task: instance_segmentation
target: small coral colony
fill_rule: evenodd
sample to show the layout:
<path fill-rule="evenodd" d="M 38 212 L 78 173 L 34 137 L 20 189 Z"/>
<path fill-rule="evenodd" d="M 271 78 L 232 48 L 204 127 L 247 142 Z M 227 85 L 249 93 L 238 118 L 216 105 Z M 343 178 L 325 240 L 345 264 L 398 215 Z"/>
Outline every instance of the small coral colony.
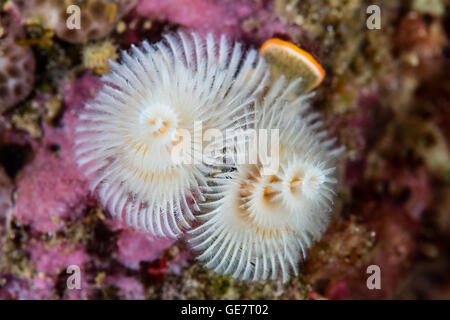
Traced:
<path fill-rule="evenodd" d="M 205 37 L 194 34 L 177 33 L 165 35 L 157 44 L 143 43 L 122 54 L 121 63 L 111 62 L 112 71 L 102 77 L 103 87 L 80 115 L 75 135 L 77 160 L 91 182 L 91 188 L 111 214 L 134 228 L 143 230 L 155 236 L 176 238 L 184 235 L 201 261 L 216 272 L 245 280 L 288 279 L 290 273 L 298 274 L 298 265 L 314 241 L 320 239 L 330 219 L 337 180 L 334 176 L 336 160 L 343 149 L 334 146 L 335 141 L 328 138 L 316 113 L 309 109 L 308 100 L 324 75 L 323 69 L 309 54 L 291 44 L 277 39 L 269 40 L 260 51 L 243 49 L 240 43 L 230 43 L 224 35 L 218 39 L 210 35 Z M 275 170 L 267 170 L 267 149 L 258 144 L 252 161 L 236 161 L 241 145 L 230 149 L 204 138 L 189 148 L 189 158 L 208 148 L 213 151 L 209 159 L 198 161 L 174 161 L 175 150 L 190 137 L 194 140 L 211 128 L 223 133 L 231 129 L 241 132 L 260 132 L 264 129 L 277 135 L 275 154 L 270 157 L 277 165 Z M 246 135 L 239 143 L 247 146 L 261 139 L 257 135 Z"/>

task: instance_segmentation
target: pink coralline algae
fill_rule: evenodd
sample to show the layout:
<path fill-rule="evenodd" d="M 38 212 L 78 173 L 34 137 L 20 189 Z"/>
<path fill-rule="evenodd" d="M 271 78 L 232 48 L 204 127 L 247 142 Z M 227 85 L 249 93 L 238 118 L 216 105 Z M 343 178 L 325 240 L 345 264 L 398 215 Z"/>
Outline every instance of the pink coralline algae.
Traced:
<path fill-rule="evenodd" d="M 392 183 L 392 188 L 396 188 L 398 193 L 397 197 L 402 197 L 401 193 L 406 191 L 409 194 L 403 194 L 403 196 L 408 196 L 408 199 L 405 201 L 404 206 L 406 212 L 411 219 L 415 221 L 420 222 L 426 209 L 430 206 L 433 197 L 432 193 L 430 177 L 424 168 L 420 168 L 414 172 L 408 171 L 401 171 L 396 174 L 392 173 L 388 176 L 394 177 L 394 183 Z"/>
<path fill-rule="evenodd" d="M 41 240 L 44 234 L 59 232 L 67 232 L 66 228 L 81 228 L 87 210 L 96 205 L 95 198 L 90 193 L 85 179 L 74 161 L 71 136 L 78 112 L 96 92 L 100 84 L 99 78 L 88 72 L 66 79 L 62 86 L 62 94 L 65 104 L 65 113 L 57 126 L 50 126 L 42 121 L 43 137 L 40 141 L 9 131 L 0 141 L 0 145 L 5 142 L 21 145 L 26 144 L 31 145 L 33 156 L 15 178 L 16 190 L 13 205 L 13 183 L 0 166 L 0 219 L 2 240 L 5 232 L 7 213 L 11 213 L 16 222 L 30 227 L 30 240 L 22 250 L 27 254 L 33 275 L 29 278 L 23 278 L 0 272 L 0 279 L 5 284 L 0 287 L 0 297 L 8 299 L 49 299 L 59 296 L 66 299 L 83 299 L 109 295 L 102 288 L 114 287 L 118 298 L 127 299 L 145 299 L 145 292 L 143 286 L 136 278 L 124 275 L 121 270 L 131 270 L 138 271 L 141 263 L 148 263 L 161 259 L 163 252 L 174 242 L 166 239 L 154 239 L 128 229 L 119 223 L 108 219 L 101 231 L 111 237 L 111 250 L 106 251 L 110 259 L 116 261 L 116 265 L 123 265 L 117 271 L 107 276 L 96 285 L 96 278 L 106 266 L 92 248 L 97 240 L 93 238 L 92 243 L 59 241 L 49 242 Z M 67 290 L 65 283 L 67 276 L 66 268 L 71 265 L 79 266 L 82 274 L 81 290 Z M 100 270 L 93 273 L 92 268 Z"/>
<path fill-rule="evenodd" d="M 145 291 L 143 286 L 141 282 L 139 282 L 136 278 L 124 276 L 113 276 L 105 278 L 105 283 L 113 285 L 120 289 L 119 294 L 119 298 L 127 300 L 141 300 L 145 299 Z"/>
<path fill-rule="evenodd" d="M 74 265 L 80 267 L 81 277 L 80 282 L 82 290 L 65 290 L 65 294 L 68 299 L 79 299 L 87 296 L 91 288 L 86 278 L 85 268 L 85 263 L 90 260 L 82 245 L 71 245 L 65 244 L 47 245 L 41 242 L 37 242 L 30 245 L 27 249 L 30 255 L 30 260 L 35 266 L 35 273 L 31 280 L 33 288 L 32 291 L 49 295 L 48 297 L 36 297 L 32 299 L 49 299 L 56 294 L 55 289 L 60 275 L 66 275 L 68 266 Z M 65 281 L 62 284 L 64 289 L 66 285 Z"/>
<path fill-rule="evenodd" d="M 6 217 L 7 213 L 11 210 L 12 206 L 12 194 L 13 186 L 9 178 L 3 168 L 0 167 L 0 218 L 2 222 L 3 222 Z"/>
<path fill-rule="evenodd" d="M 327 298 L 335 300 L 343 300 L 348 298 L 349 294 L 349 290 L 345 282 L 344 281 L 340 281 L 328 287 L 325 293 Z"/>
<path fill-rule="evenodd" d="M 89 0 L 78 2 L 64 0 L 52 1 L 43 0 L 38 1 L 34 0 L 13 0 L 14 4 L 25 18 L 36 20 L 49 30 L 54 30 L 58 37 L 67 41 L 76 43 L 80 43 L 101 38 L 109 34 L 116 24 L 135 4 L 135 0 L 121 0 L 115 1 Z M 77 19 L 69 18 L 78 12 L 80 13 L 79 25 L 76 24 Z M 74 4 L 78 7 L 69 7 Z M 72 23 L 74 27 L 69 27 Z"/>
<path fill-rule="evenodd" d="M 35 279 L 26 280 L 10 274 L 3 274 L 2 277 L 3 284 L 0 290 L 0 299 L 5 300 L 32 300 L 49 299 L 51 296 L 51 291 L 54 284 L 51 280 L 35 278 Z"/>

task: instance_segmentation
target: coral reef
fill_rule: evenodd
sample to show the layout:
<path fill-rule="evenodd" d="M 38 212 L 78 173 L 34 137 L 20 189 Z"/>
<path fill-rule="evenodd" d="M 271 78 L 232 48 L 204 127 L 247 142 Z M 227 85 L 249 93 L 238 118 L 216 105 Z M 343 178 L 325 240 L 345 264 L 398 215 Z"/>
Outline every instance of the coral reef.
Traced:
<path fill-rule="evenodd" d="M 0 112 L 16 104 L 26 97 L 32 90 L 35 78 L 34 72 L 35 70 L 35 59 L 30 48 L 16 43 L 23 35 L 23 31 L 17 17 L 11 12 L 4 11 L 0 15 Z"/>
<path fill-rule="evenodd" d="M 87 104 L 79 117 L 79 122 L 74 132 L 76 161 L 89 178 L 91 191 L 97 194 L 102 204 L 116 218 L 137 229 L 144 230 L 155 236 L 177 238 L 195 219 L 193 212 L 199 212 L 197 202 L 203 198 L 202 189 L 206 177 L 218 169 L 207 165 L 206 155 L 202 152 L 203 142 L 194 141 L 195 147 L 190 151 L 191 139 L 201 134 L 196 124 L 201 123 L 201 130 L 218 130 L 246 128 L 249 109 L 269 77 L 268 67 L 255 50 L 250 51 L 244 56 L 239 43 L 229 43 L 224 35 L 217 42 L 210 33 L 204 40 L 195 33 L 189 35 L 181 32 L 175 35 L 165 35 L 162 41 L 152 45 L 144 41 L 141 47 L 133 46 L 130 54 L 124 52 L 120 63 L 111 62 L 112 72 L 102 77 L 102 87 L 93 101 Z M 189 155 L 182 151 L 187 142 L 189 147 Z"/>
<path fill-rule="evenodd" d="M 201 252 L 198 259 L 204 260 L 206 266 L 221 274 L 225 274 L 235 278 L 259 280 L 271 279 L 275 281 L 280 273 L 284 282 L 288 281 L 290 270 L 297 275 L 299 260 L 304 259 L 312 243 L 320 239 L 330 219 L 337 181 L 335 177 L 335 160 L 344 149 L 335 148 L 333 140 L 328 138 L 322 128 L 317 113 L 312 113 L 308 108 L 308 95 L 301 95 L 289 102 L 285 102 L 297 91 L 298 85 L 296 80 L 288 84 L 283 77 L 275 81 L 261 103 L 255 103 L 259 112 L 256 118 L 255 129 L 277 128 L 279 140 L 278 145 L 277 166 L 273 168 L 273 162 L 275 152 L 271 153 L 272 158 L 269 162 L 260 147 L 253 163 L 237 164 L 235 171 L 214 173 L 208 180 L 212 190 L 205 194 L 208 211 L 199 216 L 200 226 L 188 233 L 196 235 L 190 241 L 195 249 Z"/>
<path fill-rule="evenodd" d="M 449 23 L 448 1 L 284 0 L 219 1 L 215 0 L 139 0 L 122 9 L 124 1 L 79 1 L 81 9 L 100 2 L 112 9 L 102 11 L 102 18 L 91 27 L 69 32 L 63 25 L 69 15 L 61 11 L 51 19 L 43 21 L 31 14 L 39 2 L 47 8 L 57 1 L 12 1 L 0 1 L 1 18 L 13 15 L 15 26 L 10 32 L 18 32 L 13 41 L 4 27 L 0 28 L 0 49 L 8 42 L 31 63 L 20 76 L 24 84 L 21 94 L 10 98 L 0 95 L 0 170 L 0 299 L 245 299 L 345 299 L 398 298 L 450 299 L 450 201 L 450 138 Z M 83 53 L 97 45 L 89 40 L 114 43 L 120 50 L 145 39 L 155 44 L 164 33 L 177 30 L 222 33 L 251 47 L 259 48 L 267 39 L 274 37 L 293 42 L 310 53 L 324 68 L 327 75 L 311 101 L 311 108 L 324 114 L 324 126 L 346 149 L 339 167 L 339 185 L 334 216 L 324 236 L 310 251 L 297 276 L 283 284 L 280 280 L 247 283 L 207 271 L 189 253 L 188 245 L 183 241 L 168 241 L 133 232 L 123 225 L 111 221 L 109 212 L 101 209 L 97 198 L 89 192 L 86 180 L 76 166 L 72 149 L 72 135 L 79 112 L 100 88 L 99 74 L 105 68 L 103 55 L 115 58 L 113 54 L 97 51 L 101 58 L 98 65 L 83 62 Z M 366 26 L 366 7 L 372 4 L 380 5 L 382 15 L 382 30 L 369 30 Z M 366 285 L 367 269 L 371 265 L 381 266 L 381 290 L 369 290 Z M 81 270 L 81 290 L 69 289 L 66 284 L 69 275 L 66 270 L 69 264 L 77 264 Z M 4 56 L 0 56 L 0 77 L 5 71 Z M 86 11 L 90 18 L 96 11 Z M 36 58 L 36 72 L 32 67 Z"/>
<path fill-rule="evenodd" d="M 12 200 L 12 196 L 13 186 L 9 178 L 6 174 L 3 168 L 0 169 L 0 235 L 5 235 L 7 226 L 9 223 L 9 219 L 11 215 L 11 211 L 13 206 Z M 0 266 L 2 262 L 2 256 L 0 256 Z M 3 246 L 3 238 L 0 243 Z"/>

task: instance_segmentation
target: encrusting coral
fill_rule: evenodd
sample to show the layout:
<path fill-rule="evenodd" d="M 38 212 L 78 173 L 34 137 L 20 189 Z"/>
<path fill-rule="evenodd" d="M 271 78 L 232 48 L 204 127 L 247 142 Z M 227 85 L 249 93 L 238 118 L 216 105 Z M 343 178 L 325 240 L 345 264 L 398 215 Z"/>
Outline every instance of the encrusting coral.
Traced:
<path fill-rule="evenodd" d="M 208 179 L 210 187 L 213 191 L 205 194 L 208 201 L 203 204 L 210 212 L 199 216 L 202 224 L 190 232 L 194 236 L 190 240 L 194 249 L 202 252 L 198 259 L 205 261 L 206 266 L 221 274 L 228 274 L 235 278 L 258 280 L 265 280 L 270 277 L 274 280 L 281 274 L 283 281 L 287 281 L 290 269 L 297 275 L 299 260 L 306 255 L 306 250 L 310 248 L 313 242 L 320 239 L 327 226 L 332 210 L 334 187 L 337 181 L 334 177 L 336 159 L 343 149 L 333 147 L 335 141 L 326 139 L 326 131 L 318 131 L 321 125 L 316 113 L 309 112 L 306 99 L 311 95 L 302 95 L 294 99 L 290 98 L 297 89 L 301 78 L 289 83 L 282 77 L 275 82 L 257 105 L 258 117 L 255 129 L 279 130 L 279 154 L 271 154 L 272 159 L 278 156 L 279 167 L 271 172 L 266 172 L 267 158 L 261 145 L 258 145 L 257 160 L 256 164 L 237 164 L 235 171 L 216 174 Z"/>
<path fill-rule="evenodd" d="M 75 43 L 82 43 L 91 40 L 100 39 L 109 33 L 120 19 L 135 5 L 136 0 L 88 0 L 77 2 L 66 0 L 25 0 L 13 0 L 13 3 L 17 6 L 24 18 L 28 19 L 31 23 L 40 23 L 46 28 L 54 31 L 58 37 L 64 40 Z M 71 15 L 80 13 L 79 22 L 79 26 L 76 26 L 77 19 L 70 20 Z M 73 28 L 68 28 L 68 22 L 75 24 Z M 76 5 L 75 10 L 70 9 L 71 5 Z"/>
<path fill-rule="evenodd" d="M 323 80 L 325 76 L 325 72 L 322 66 L 307 52 L 294 45 L 295 44 L 275 38 L 267 41 L 263 44 L 260 50 L 261 54 L 270 65 L 273 79 L 284 75 L 288 79 L 293 80 L 302 79 L 299 84 L 298 92 L 301 93 L 308 92 L 316 88 Z"/>
<path fill-rule="evenodd" d="M 0 14 L 0 112 L 11 107 L 26 97 L 32 90 L 35 78 L 34 74 L 35 66 L 35 58 L 30 48 L 16 44 L 16 40 L 20 39 L 23 34 L 19 23 L 15 21 L 15 17 L 11 14 L 5 12 Z"/>

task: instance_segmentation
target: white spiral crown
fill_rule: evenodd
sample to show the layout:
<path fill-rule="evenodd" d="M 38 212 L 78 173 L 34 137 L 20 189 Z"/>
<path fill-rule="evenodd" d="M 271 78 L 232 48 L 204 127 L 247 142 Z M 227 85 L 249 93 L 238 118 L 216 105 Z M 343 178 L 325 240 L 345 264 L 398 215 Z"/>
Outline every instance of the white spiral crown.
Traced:
<path fill-rule="evenodd" d="M 130 53 L 123 52 L 121 63 L 110 62 L 113 70 L 102 78 L 104 85 L 92 103 L 88 104 L 79 118 L 81 122 L 76 129 L 76 154 L 79 164 L 91 179 L 91 189 L 97 193 L 103 205 L 109 209 L 110 213 L 137 229 L 143 229 L 154 235 L 176 238 L 185 229 L 190 228 L 197 206 L 198 199 L 203 199 L 200 187 L 206 183 L 205 177 L 215 170 L 201 163 L 174 163 L 172 150 L 181 140 L 180 129 L 194 137 L 199 134 L 193 126 L 196 121 L 201 122 L 203 131 L 212 128 L 222 130 L 249 126 L 249 106 L 253 105 L 257 93 L 263 89 L 268 80 L 268 68 L 255 49 L 244 54 L 240 43 L 230 45 L 223 35 L 218 43 L 210 33 L 204 40 L 196 34 L 177 33 L 164 36 L 163 40 L 154 45 L 144 42 L 141 47 L 132 46 Z M 197 144 L 193 149 L 192 154 L 200 152 Z"/>

